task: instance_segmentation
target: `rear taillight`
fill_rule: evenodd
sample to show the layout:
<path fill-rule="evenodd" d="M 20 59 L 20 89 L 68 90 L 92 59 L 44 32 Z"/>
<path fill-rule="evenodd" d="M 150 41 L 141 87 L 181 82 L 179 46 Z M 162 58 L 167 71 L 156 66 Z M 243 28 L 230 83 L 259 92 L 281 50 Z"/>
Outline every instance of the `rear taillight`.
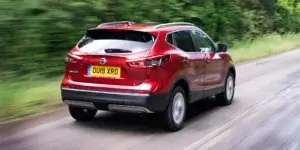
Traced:
<path fill-rule="evenodd" d="M 78 74 L 79 70 L 78 70 L 79 68 L 78 63 L 81 59 L 82 61 L 82 57 L 70 54 L 67 54 L 65 57 L 65 62 L 66 68 L 65 68 L 69 75 L 76 74 Z"/>
<path fill-rule="evenodd" d="M 75 63 L 83 58 L 80 57 L 75 55 L 67 54 L 65 57 L 65 62 L 68 63 Z"/>
<path fill-rule="evenodd" d="M 69 63 L 67 62 L 73 62 L 74 60 L 74 58 L 69 56 L 70 55 L 66 55 L 65 58 L 65 62 Z"/>
<path fill-rule="evenodd" d="M 169 61 L 170 60 L 170 56 L 168 55 L 162 55 L 164 56 L 159 56 L 144 58 L 140 59 L 128 60 L 127 62 L 130 67 L 135 68 L 145 68 L 156 67 L 160 66 L 164 63 Z"/>

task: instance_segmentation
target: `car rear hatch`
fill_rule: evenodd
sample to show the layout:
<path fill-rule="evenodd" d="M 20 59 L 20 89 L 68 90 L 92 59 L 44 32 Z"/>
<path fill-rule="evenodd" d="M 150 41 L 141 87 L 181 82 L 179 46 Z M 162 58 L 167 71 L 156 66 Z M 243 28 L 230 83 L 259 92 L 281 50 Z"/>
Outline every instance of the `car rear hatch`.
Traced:
<path fill-rule="evenodd" d="M 132 86 L 141 84 L 147 77 L 147 72 L 146 68 L 141 68 L 133 67 L 127 62 L 133 59 L 142 58 L 148 57 L 150 51 L 154 44 L 155 40 L 155 36 L 151 35 L 150 33 L 144 32 L 125 30 L 117 30 L 99 29 L 97 30 L 88 30 L 86 34 L 81 41 L 77 45 L 78 50 L 82 53 L 80 60 L 77 65 L 78 72 L 76 75 L 70 76 L 73 81 L 89 83 L 103 84 Z"/>

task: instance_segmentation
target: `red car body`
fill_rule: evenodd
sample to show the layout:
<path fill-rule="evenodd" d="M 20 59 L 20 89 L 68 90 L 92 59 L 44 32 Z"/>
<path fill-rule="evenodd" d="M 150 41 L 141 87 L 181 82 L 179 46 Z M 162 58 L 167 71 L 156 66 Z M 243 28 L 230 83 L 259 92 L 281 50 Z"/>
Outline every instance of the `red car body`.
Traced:
<path fill-rule="evenodd" d="M 65 74 L 61 85 L 62 95 L 62 99 L 68 104 L 73 106 L 94 108 L 102 110 L 140 112 L 164 112 L 168 106 L 170 93 L 177 86 L 181 86 L 185 93 L 188 104 L 207 97 L 222 93 L 228 72 L 232 72 L 234 79 L 236 75 L 234 65 L 230 56 L 226 51 L 227 47 L 223 44 L 219 44 L 219 48 L 204 31 L 192 24 L 188 23 L 173 23 L 157 25 L 147 24 L 137 24 L 130 22 L 117 22 L 99 25 L 98 27 L 89 29 L 85 37 L 79 42 L 75 46 L 72 50 L 67 53 L 65 65 Z M 211 46 L 202 48 L 200 43 L 200 48 L 196 46 L 195 39 L 202 37 L 208 42 L 211 41 Z M 193 43 L 181 42 L 184 39 L 189 39 L 188 32 L 191 36 Z M 178 44 L 190 50 L 184 51 L 176 46 L 176 39 Z M 96 50 L 99 45 L 102 49 Z M 92 74 L 97 74 L 100 76 L 92 76 Z"/>

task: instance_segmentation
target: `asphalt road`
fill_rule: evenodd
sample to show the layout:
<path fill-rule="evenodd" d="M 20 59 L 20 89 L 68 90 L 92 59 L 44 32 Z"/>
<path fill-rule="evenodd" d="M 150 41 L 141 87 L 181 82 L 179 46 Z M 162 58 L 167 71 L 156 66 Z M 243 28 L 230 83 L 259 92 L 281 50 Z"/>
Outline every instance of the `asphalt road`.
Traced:
<path fill-rule="evenodd" d="M 244 149 L 263 150 L 268 149 L 272 150 L 279 149 L 300 149 L 300 50 L 299 50 L 255 61 L 237 65 L 237 84 L 234 104 L 228 107 L 217 107 L 213 99 L 202 100 L 189 108 L 188 119 L 183 130 L 175 133 L 169 133 L 162 129 L 156 117 L 152 116 L 101 112 L 93 122 L 85 123 L 78 123 L 68 116 L 67 110 L 63 110 L 54 114 L 5 125 L 0 127 L 0 150 L 109 150 L 165 150 L 169 149 L 174 150 L 208 149 L 217 150 L 237 149 L 238 150 Z"/>

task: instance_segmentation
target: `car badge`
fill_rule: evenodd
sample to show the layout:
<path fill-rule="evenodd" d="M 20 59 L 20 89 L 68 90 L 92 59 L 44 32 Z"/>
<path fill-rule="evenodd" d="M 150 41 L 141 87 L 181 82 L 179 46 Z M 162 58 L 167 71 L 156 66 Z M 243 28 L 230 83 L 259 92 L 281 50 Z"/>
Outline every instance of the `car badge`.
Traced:
<path fill-rule="evenodd" d="M 100 60 L 100 64 L 102 64 L 102 65 L 106 63 L 106 59 L 105 58 L 101 58 Z"/>

